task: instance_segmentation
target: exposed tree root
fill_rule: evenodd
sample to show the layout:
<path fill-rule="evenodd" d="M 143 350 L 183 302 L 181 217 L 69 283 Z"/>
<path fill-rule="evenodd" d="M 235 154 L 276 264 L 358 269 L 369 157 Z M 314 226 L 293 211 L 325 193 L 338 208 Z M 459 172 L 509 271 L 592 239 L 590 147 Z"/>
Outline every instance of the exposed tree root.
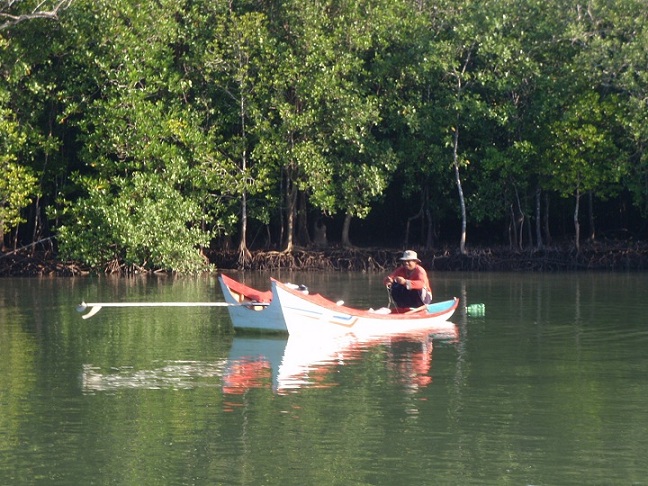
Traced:
<path fill-rule="evenodd" d="M 13 254 L 5 256 L 0 254 L 0 276 L 4 277 L 17 276 L 65 276 L 86 275 L 90 272 L 80 264 L 61 262 L 55 259 L 49 252 L 43 253 L 27 254 L 27 252 L 14 252 Z"/>
<path fill-rule="evenodd" d="M 640 270 L 648 270 L 648 244 L 639 243 L 629 246 L 624 243 L 609 243 L 601 245 L 593 244 L 582 248 L 577 254 L 571 246 L 547 248 L 542 250 L 513 251 L 507 248 L 488 248 L 470 250 L 465 256 L 454 250 L 417 251 L 424 266 L 427 270 L 449 271 L 535 271 L 540 272 L 590 270 L 607 270 L 611 271 Z M 399 264 L 400 250 L 381 249 L 339 248 L 320 251 L 297 250 L 288 253 L 272 251 L 260 251 L 252 253 L 252 259 L 248 268 L 252 270 L 275 270 L 279 269 L 310 270 L 385 271 L 389 271 Z M 231 252 L 213 251 L 208 255 L 212 264 L 221 269 L 236 269 L 236 255 Z"/>
<path fill-rule="evenodd" d="M 619 271 L 648 270 L 648 243 L 605 242 L 586 245 L 577 253 L 571 246 L 547 248 L 543 250 L 513 251 L 507 248 L 487 248 L 470 250 L 466 255 L 461 255 L 458 251 L 447 249 L 428 251 L 416 249 L 425 268 L 432 271 L 517 271 L 540 272 L 594 270 Z M 308 271 L 344 271 L 387 272 L 398 266 L 401 250 L 395 249 L 360 248 L 345 248 L 339 247 L 321 251 L 297 249 L 291 252 L 267 251 L 252 251 L 243 268 L 250 270 L 275 270 L 284 269 Z M 84 275 L 90 273 L 89 269 L 77 263 L 57 261 L 53 252 L 28 252 L 26 250 L 0 254 L 0 276 L 67 276 Z M 204 253 L 216 270 L 240 268 L 238 251 L 218 251 L 212 250 Z M 115 261 L 110 264 L 110 270 L 116 273 L 128 274 L 120 263 Z M 142 268 L 137 273 L 147 273 Z"/>

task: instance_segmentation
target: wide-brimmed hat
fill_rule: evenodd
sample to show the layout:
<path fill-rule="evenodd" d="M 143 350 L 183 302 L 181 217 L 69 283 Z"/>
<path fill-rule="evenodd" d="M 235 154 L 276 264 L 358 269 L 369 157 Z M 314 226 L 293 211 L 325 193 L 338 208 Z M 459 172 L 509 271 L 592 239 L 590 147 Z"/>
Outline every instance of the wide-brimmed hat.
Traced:
<path fill-rule="evenodd" d="M 420 262 L 416 252 L 411 250 L 405 250 L 401 258 L 398 260 L 405 261 L 415 261 Z"/>

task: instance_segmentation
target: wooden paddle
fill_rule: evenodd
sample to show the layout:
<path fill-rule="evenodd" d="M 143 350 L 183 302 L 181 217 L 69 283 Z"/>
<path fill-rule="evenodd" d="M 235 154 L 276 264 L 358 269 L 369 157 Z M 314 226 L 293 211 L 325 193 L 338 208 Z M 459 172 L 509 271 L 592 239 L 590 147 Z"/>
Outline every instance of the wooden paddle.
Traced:
<path fill-rule="evenodd" d="M 256 302 L 249 301 L 236 304 L 232 304 L 224 302 L 135 302 L 113 303 L 87 303 L 83 302 L 75 309 L 79 312 L 84 312 L 85 310 L 90 309 L 88 313 L 82 316 L 83 319 L 87 319 L 95 315 L 104 307 L 218 307 L 241 306 L 253 307 L 260 306 L 268 306 L 270 303 Z"/>

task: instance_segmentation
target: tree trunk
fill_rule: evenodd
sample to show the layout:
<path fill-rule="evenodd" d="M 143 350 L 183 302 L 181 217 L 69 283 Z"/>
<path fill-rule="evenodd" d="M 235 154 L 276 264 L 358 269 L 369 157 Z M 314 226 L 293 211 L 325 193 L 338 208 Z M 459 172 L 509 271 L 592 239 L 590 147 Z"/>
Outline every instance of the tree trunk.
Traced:
<path fill-rule="evenodd" d="M 510 209 L 509 214 L 510 222 L 508 227 L 509 239 L 509 249 L 513 250 L 518 247 L 518 242 L 517 238 L 518 234 L 517 227 L 516 218 L 514 209 L 513 204 L 508 205 Z"/>
<path fill-rule="evenodd" d="M 593 192 L 588 190 L 588 208 L 589 230 L 589 240 L 593 242 L 595 239 L 595 227 L 593 201 Z"/>
<path fill-rule="evenodd" d="M 541 226 L 541 194 L 542 192 L 539 183 L 536 187 L 535 196 L 535 216 L 536 242 L 536 250 L 543 250 L 543 244 Z"/>
<path fill-rule="evenodd" d="M 547 245 L 551 245 L 552 241 L 550 229 L 549 224 L 549 211 L 550 201 L 549 194 L 545 192 L 545 198 L 544 196 L 545 204 L 545 210 L 543 214 L 543 222 L 545 238 Z"/>
<path fill-rule="evenodd" d="M 288 180 L 287 183 L 286 206 L 286 235 L 285 233 L 286 240 L 284 250 L 286 252 L 292 252 L 294 247 L 295 218 L 297 201 L 297 187 Z"/>
<path fill-rule="evenodd" d="M 17 225 L 14 229 L 12 233 L 13 240 L 12 247 L 13 245 L 13 249 L 14 253 L 17 249 L 18 247 L 18 240 L 20 225 Z"/>
<path fill-rule="evenodd" d="M 285 208 L 286 204 L 280 204 L 279 212 L 279 233 L 277 239 L 277 246 L 281 248 L 284 243 L 285 239 L 286 213 Z M 280 177 L 280 184 L 279 193 L 283 203 L 287 202 L 287 179 L 286 172 L 285 168 L 282 172 L 282 177 Z"/>
<path fill-rule="evenodd" d="M 457 119 L 457 125 L 454 130 L 453 143 L 453 163 L 456 183 L 460 204 L 462 221 L 461 222 L 460 251 L 462 255 L 466 254 L 466 231 L 467 226 L 466 217 L 466 209 L 464 196 L 461 181 L 459 169 L 458 150 L 459 134 L 458 123 Z"/>
<path fill-rule="evenodd" d="M 313 243 L 316 249 L 324 249 L 328 247 L 327 233 L 327 229 L 326 225 L 320 217 L 315 223 L 313 229 L 314 234 Z"/>
<path fill-rule="evenodd" d="M 306 247 L 310 246 L 312 242 L 310 236 L 308 229 L 308 208 L 306 194 L 304 191 L 299 191 L 299 206 L 297 210 L 297 244 Z"/>
<path fill-rule="evenodd" d="M 516 219 L 516 228 L 518 228 L 518 234 L 517 238 L 518 244 L 517 249 L 523 250 L 524 245 L 523 241 L 525 221 L 526 219 L 521 203 L 517 187 L 514 187 L 516 200 L 516 210 L 517 214 Z"/>
<path fill-rule="evenodd" d="M 531 222 L 530 217 L 528 223 L 528 224 L 525 225 L 526 230 L 527 242 L 528 240 L 530 246 L 532 247 L 533 245 L 533 234 Z"/>
<path fill-rule="evenodd" d="M 417 219 L 422 218 L 423 212 L 423 208 L 421 205 L 421 207 L 418 212 L 418 213 L 412 216 L 408 217 L 406 225 L 405 237 L 404 242 L 404 247 L 409 247 L 409 238 L 411 225 L 412 221 L 416 220 Z"/>
<path fill-rule="evenodd" d="M 238 263 L 241 268 L 245 268 L 247 262 L 251 260 L 251 254 L 247 246 L 247 192 L 246 188 L 248 180 L 244 179 L 241 203 L 241 220 L 240 237 L 238 249 Z M 241 134 L 243 142 L 245 144 L 247 134 L 246 129 L 246 100 L 242 93 L 239 102 L 239 112 L 241 127 Z M 241 174 L 246 178 L 247 168 L 247 150 L 244 146 L 241 155 Z M 242 82 L 239 81 L 239 84 L 242 88 Z M 243 88 L 240 92 L 243 93 Z"/>
<path fill-rule="evenodd" d="M 251 254 L 247 246 L 247 201 L 246 192 L 244 191 L 242 195 L 241 204 L 241 226 L 240 231 L 241 231 L 239 244 L 238 249 L 238 263 L 240 267 L 244 268 L 247 263 L 251 258 Z"/>
<path fill-rule="evenodd" d="M 575 235 L 575 248 L 578 253 L 580 250 L 580 231 L 579 214 L 580 198 L 581 196 L 579 188 L 578 190 L 577 188 L 575 198 L 575 206 L 573 218 L 574 223 Z"/>
<path fill-rule="evenodd" d="M 432 249 L 434 246 L 435 240 L 434 223 L 432 218 L 432 214 L 430 210 L 426 208 L 425 212 L 427 232 L 426 237 L 426 242 L 425 249 L 428 250 Z"/>
<path fill-rule="evenodd" d="M 247 246 L 247 228 L 248 224 L 247 205 L 247 192 L 244 187 L 242 194 L 241 201 L 241 214 L 240 237 L 238 248 L 238 263 L 240 267 L 244 268 L 247 263 L 251 258 L 251 254 Z M 246 150 L 243 150 L 241 163 L 242 165 L 242 172 L 245 174 L 247 167 L 247 159 Z"/>
<path fill-rule="evenodd" d="M 352 216 L 348 211 L 344 220 L 342 231 L 342 243 L 343 247 L 347 248 L 351 248 L 353 246 L 350 241 L 349 235 Z"/>

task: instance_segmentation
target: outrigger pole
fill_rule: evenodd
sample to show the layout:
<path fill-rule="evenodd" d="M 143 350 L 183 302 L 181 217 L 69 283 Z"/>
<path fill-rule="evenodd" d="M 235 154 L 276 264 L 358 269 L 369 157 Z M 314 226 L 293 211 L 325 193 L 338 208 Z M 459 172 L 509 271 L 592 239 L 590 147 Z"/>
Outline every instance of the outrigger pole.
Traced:
<path fill-rule="evenodd" d="M 245 302 L 237 304 L 233 304 L 225 302 L 135 302 L 113 303 L 87 303 L 83 302 L 75 309 L 80 313 L 90 309 L 88 313 L 82 316 L 83 319 L 87 319 L 95 315 L 104 307 L 218 307 L 241 306 L 252 307 L 269 305 L 268 303 L 258 302 Z"/>

